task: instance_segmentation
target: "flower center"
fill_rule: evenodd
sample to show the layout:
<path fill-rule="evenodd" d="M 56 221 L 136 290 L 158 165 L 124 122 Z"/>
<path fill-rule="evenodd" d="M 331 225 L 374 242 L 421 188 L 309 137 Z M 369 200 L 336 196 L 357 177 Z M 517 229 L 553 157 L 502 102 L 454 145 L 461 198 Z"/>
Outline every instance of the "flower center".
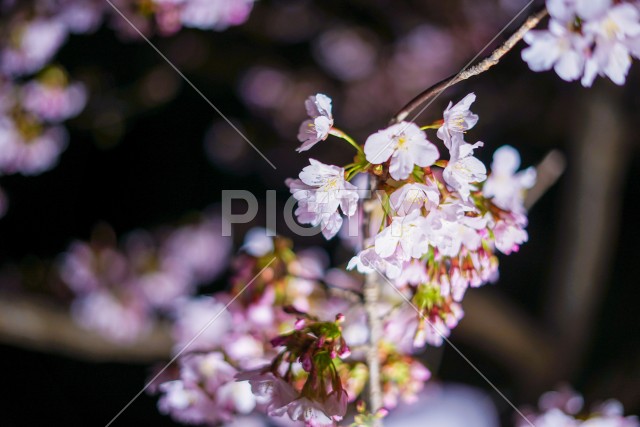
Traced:
<path fill-rule="evenodd" d="M 615 39 L 620 31 L 620 27 L 619 26 L 613 19 L 609 18 L 608 18 L 603 22 L 603 27 L 604 31 L 608 38 L 613 39 Z"/>
<path fill-rule="evenodd" d="M 451 127 L 455 130 L 461 132 L 465 131 L 465 120 L 464 116 L 460 115 L 458 115 L 453 118 Z"/>
<path fill-rule="evenodd" d="M 340 179 L 337 177 L 332 177 L 327 180 L 323 187 L 323 190 L 327 191 L 334 190 L 339 188 Z"/>
<path fill-rule="evenodd" d="M 397 147 L 399 148 L 403 148 L 403 146 L 405 146 L 408 140 L 404 133 L 397 137 Z"/>

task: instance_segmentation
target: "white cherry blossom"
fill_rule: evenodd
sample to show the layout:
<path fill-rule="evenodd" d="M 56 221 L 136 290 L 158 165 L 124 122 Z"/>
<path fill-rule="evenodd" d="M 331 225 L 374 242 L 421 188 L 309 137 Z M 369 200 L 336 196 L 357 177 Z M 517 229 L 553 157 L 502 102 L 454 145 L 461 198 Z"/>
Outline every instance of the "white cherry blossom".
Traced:
<path fill-rule="evenodd" d="M 587 2 L 583 1 L 577 1 L 577 10 L 584 15 L 588 13 L 591 18 L 583 26 L 584 33 L 592 37 L 596 44 L 592 54 L 586 62 L 585 71 L 582 81 L 583 86 L 591 86 L 597 75 L 609 77 L 615 83 L 621 86 L 625 82 L 631 63 L 631 55 L 629 41 L 636 37 L 640 36 L 640 12 L 632 4 L 624 3 L 611 7 L 611 1 L 599 1 Z"/>
<path fill-rule="evenodd" d="M 440 192 L 435 182 L 428 181 L 427 184 L 415 183 L 405 185 L 393 192 L 390 197 L 390 203 L 396 214 L 400 216 L 406 215 L 415 210 L 419 210 L 423 207 L 430 209 L 437 207 L 440 201 Z"/>
<path fill-rule="evenodd" d="M 392 177 L 397 180 L 406 179 L 414 169 L 414 165 L 425 167 L 433 165 L 439 158 L 438 148 L 428 140 L 426 135 L 415 123 L 401 122 L 379 131 L 368 137 L 365 143 L 364 150 L 367 161 L 373 164 L 380 164 L 390 159 L 389 171 Z"/>
<path fill-rule="evenodd" d="M 437 130 L 437 135 L 444 143 L 447 148 L 451 149 L 454 136 L 460 136 L 477 124 L 479 117 L 470 111 L 471 104 L 477 99 L 475 93 L 470 93 L 458 103 L 454 105 L 451 101 L 444 112 L 444 124 Z"/>
<path fill-rule="evenodd" d="M 537 72 L 546 71 L 552 68 L 564 81 L 573 81 L 579 79 L 584 71 L 586 57 L 585 53 L 588 48 L 589 40 L 582 35 L 571 30 L 564 24 L 552 19 L 549 24 L 549 30 L 533 30 L 524 35 L 524 39 L 530 46 L 522 51 L 522 57 L 532 70 Z"/>
<path fill-rule="evenodd" d="M 375 239 L 375 250 L 377 254 L 384 258 L 395 258 L 406 261 L 412 258 L 419 258 L 428 251 L 429 244 L 426 238 L 425 229 L 426 218 L 421 215 L 419 211 L 415 210 L 408 215 L 403 217 L 393 217 L 391 224 L 380 232 Z"/>
<path fill-rule="evenodd" d="M 339 207 L 345 215 L 350 216 L 354 215 L 357 207 L 358 195 L 356 187 L 345 180 L 344 175 L 344 169 L 334 166 L 324 164 L 310 158 L 310 166 L 305 167 L 299 175 L 299 179 L 295 180 L 289 179 L 286 182 L 298 203 L 298 207 L 295 212 L 300 223 L 315 226 L 320 225 L 324 236 L 329 239 L 335 236 L 342 224 L 342 218 L 338 212 Z"/>
<path fill-rule="evenodd" d="M 334 426 L 335 424 L 334 419 L 324 412 L 328 410 L 319 402 L 305 397 L 300 398 L 295 400 L 288 405 L 287 412 L 291 420 L 304 422 L 306 426 L 314 427 L 329 426 Z"/>
<path fill-rule="evenodd" d="M 478 231 L 485 229 L 487 225 L 487 220 L 482 217 L 465 216 L 462 210 L 458 210 L 458 214 L 454 216 L 451 213 L 441 210 L 430 213 L 429 218 L 432 222 L 440 226 L 430 226 L 428 236 L 433 246 L 437 248 L 440 254 L 444 256 L 454 257 L 458 256 L 463 246 L 470 250 L 477 250 L 481 244 L 481 236 Z"/>
<path fill-rule="evenodd" d="M 402 268 L 402 261 L 395 259 L 382 259 L 373 247 L 363 250 L 351 259 L 347 267 L 347 270 L 352 270 L 355 268 L 360 274 L 367 274 L 376 272 L 384 274 L 390 279 L 396 279 L 401 274 Z"/>
<path fill-rule="evenodd" d="M 299 128 L 298 139 L 303 144 L 295 150 L 301 152 L 308 150 L 320 141 L 327 138 L 334 122 L 332 115 L 332 100 L 324 94 L 319 93 L 314 96 L 309 97 L 305 102 L 307 112 L 311 119 L 303 122 Z"/>
<path fill-rule="evenodd" d="M 524 193 L 526 189 L 532 188 L 536 180 L 536 172 L 535 168 L 531 167 L 516 173 L 520 165 L 520 157 L 518 151 L 514 148 L 510 146 L 504 146 L 495 151 L 491 168 L 491 173 L 484 184 L 483 191 L 485 197 L 492 198 L 492 202 L 501 209 L 507 210 L 520 211 L 523 209 Z"/>
<path fill-rule="evenodd" d="M 473 184 L 478 183 L 483 181 L 487 178 L 485 165 L 479 160 L 473 156 L 473 149 L 484 146 L 482 142 L 478 142 L 472 145 L 464 142 L 461 135 L 457 135 L 452 139 L 450 151 L 451 157 L 447 166 L 443 172 L 443 177 L 448 186 L 452 188 L 458 192 L 463 200 L 468 200 L 470 193 L 478 188 Z"/>

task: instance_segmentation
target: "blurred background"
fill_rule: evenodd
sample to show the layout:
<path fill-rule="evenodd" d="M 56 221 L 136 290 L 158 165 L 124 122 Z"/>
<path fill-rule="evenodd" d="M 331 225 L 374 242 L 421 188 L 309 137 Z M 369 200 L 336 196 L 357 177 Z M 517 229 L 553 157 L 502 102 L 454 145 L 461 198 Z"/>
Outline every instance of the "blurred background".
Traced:
<path fill-rule="evenodd" d="M 173 246 L 181 231 L 218 217 L 222 189 L 243 189 L 253 192 L 264 206 L 253 223 L 235 227 L 233 241 L 208 242 L 217 264 L 196 280 L 200 294 L 224 288 L 229 254 L 238 248 L 248 227 L 263 225 L 266 190 L 276 190 L 280 206 L 289 195 L 283 180 L 295 176 L 308 160 L 295 152 L 298 124 L 305 118 L 304 99 L 318 91 L 333 98 L 335 123 L 360 141 L 386 125 L 390 117 L 421 90 L 460 70 L 528 3 L 522 0 L 430 1 L 406 0 L 259 0 L 243 18 L 223 26 L 203 29 L 166 27 L 141 1 L 116 1 L 152 41 L 277 167 L 273 170 L 109 5 L 87 1 L 84 5 L 100 19 L 83 31 L 71 31 L 46 62 L 60 68 L 68 80 L 84 85 L 87 105 L 65 123 L 69 143 L 53 167 L 37 173 L 5 170 L 0 178 L 5 214 L 0 223 L 0 341 L 5 387 L 1 425 L 104 425 L 143 387 L 153 364 L 169 359 L 170 345 L 164 316 L 131 317 L 143 334 L 119 340 L 78 326 L 84 312 L 74 300 L 73 280 L 59 272 L 80 240 L 95 246 L 119 244 L 134 258 L 141 245 L 151 252 Z M 463 304 L 466 315 L 451 340 L 516 405 L 534 404 L 540 394 L 566 381 L 585 394 L 587 403 L 614 397 L 624 403 L 627 413 L 640 413 L 640 325 L 637 321 L 640 225 L 640 163 L 637 124 L 640 120 L 640 67 L 634 63 L 624 88 L 599 78 L 591 90 L 562 81 L 553 73 L 534 74 L 520 58 L 521 44 L 489 72 L 449 89 L 416 120 L 423 125 L 438 120 L 447 104 L 475 91 L 478 98 L 472 109 L 481 117 L 469 140 L 486 142 L 477 155 L 488 165 L 496 148 L 508 143 L 521 151 L 524 166 L 536 165 L 555 149 L 549 171 L 539 171 L 542 177 L 551 177 L 567 163 L 562 177 L 541 196 L 530 210 L 529 241 L 517 254 L 501 260 L 501 278 L 496 284 L 469 291 Z M 446 346 L 424 354 L 437 382 L 467 384 L 492 401 L 504 426 L 512 423 L 513 411 L 459 355 Z M 9 50 L 19 27 L 73 1 L 15 2 L 4 0 L 0 20 L 3 50 Z M 156 410 L 156 398 L 143 393 L 114 425 L 175 425 Z M 325 246 L 335 266 L 349 259 L 348 250 L 337 241 L 290 236 L 298 247 Z M 311 156 L 325 163 L 348 164 L 351 154 L 329 141 L 316 146 Z M 45 78 L 46 70 L 13 71 L 5 54 L 3 86 Z M 510 34 L 540 3 L 525 11 L 504 34 Z M 280 216 L 277 231 L 289 233 Z"/>

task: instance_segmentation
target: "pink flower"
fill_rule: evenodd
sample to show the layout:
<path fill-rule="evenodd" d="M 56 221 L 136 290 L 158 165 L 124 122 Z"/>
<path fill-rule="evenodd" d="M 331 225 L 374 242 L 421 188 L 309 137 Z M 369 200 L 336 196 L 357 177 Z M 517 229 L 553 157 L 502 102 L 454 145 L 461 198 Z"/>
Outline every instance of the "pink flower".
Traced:
<path fill-rule="evenodd" d="M 237 381 L 248 381 L 251 387 L 252 392 L 260 404 L 265 406 L 268 414 L 272 416 L 282 416 L 286 411 L 287 405 L 298 398 L 298 394 L 289 383 L 285 382 L 282 378 L 276 376 L 271 372 L 263 368 L 259 368 L 254 370 L 242 372 L 236 375 Z"/>
<path fill-rule="evenodd" d="M 55 19 L 46 19 L 40 18 L 29 22 L 23 23 L 16 28 L 12 28 L 17 40 L 15 47 L 2 49 L 0 53 L 0 70 L 5 74 L 14 76 L 32 73 L 37 71 L 43 67 L 54 55 L 67 38 L 67 27 Z"/>
<path fill-rule="evenodd" d="M 386 259 L 391 258 L 407 261 L 412 258 L 419 258 L 427 252 L 429 243 L 426 237 L 426 220 L 419 211 L 415 210 L 408 215 L 403 217 L 393 217 L 391 224 L 380 232 L 375 239 L 375 251 L 381 257 Z"/>
<path fill-rule="evenodd" d="M 311 119 L 303 122 L 300 127 L 298 135 L 298 140 L 303 143 L 296 151 L 301 152 L 308 150 L 320 141 L 325 140 L 328 136 L 333 123 L 331 99 L 323 94 L 319 93 L 314 96 L 309 97 L 305 102 L 307 112 Z"/>
<path fill-rule="evenodd" d="M 342 218 L 338 212 L 339 207 L 345 215 L 350 216 L 354 215 L 357 207 L 358 195 L 356 187 L 345 180 L 344 175 L 344 169 L 334 166 L 324 164 L 310 158 L 311 165 L 304 168 L 300 174 L 298 180 L 288 179 L 286 182 L 298 203 L 298 207 L 295 212 L 299 222 L 303 224 L 320 225 L 323 235 L 328 239 L 335 237 L 342 224 Z"/>
<path fill-rule="evenodd" d="M 287 413 L 292 420 L 304 422 L 306 426 L 312 427 L 335 426 L 335 419 L 327 413 L 332 411 L 328 409 L 333 409 L 333 405 L 328 407 L 317 401 L 304 397 L 302 397 L 295 400 L 287 405 Z M 338 417 L 339 419 L 344 413 Z"/>
<path fill-rule="evenodd" d="M 255 0 L 184 0 L 181 12 L 181 21 L 185 27 L 204 29 L 212 29 L 218 31 L 224 30 L 230 26 L 240 25 L 247 20 L 252 9 Z"/>
<path fill-rule="evenodd" d="M 350 260 L 347 267 L 347 270 L 352 270 L 355 268 L 360 274 L 367 274 L 377 272 L 385 274 L 388 278 L 393 279 L 397 278 L 401 272 L 401 261 L 396 259 L 385 259 L 380 256 L 373 247 L 364 250 L 359 253 Z"/>
<path fill-rule="evenodd" d="M 596 45 L 592 55 L 587 60 L 582 81 L 583 86 L 591 86 L 597 75 L 609 77 L 616 84 L 623 85 L 631 64 L 630 52 L 628 42 L 636 37 L 640 36 L 640 12 L 631 3 L 622 3 L 614 6 L 611 1 L 593 1 L 588 3 L 583 0 L 577 1 L 578 13 L 584 15 L 588 12 L 589 16 L 583 27 L 585 34 L 592 37 L 595 41 Z"/>
<path fill-rule="evenodd" d="M 158 402 L 158 408 L 161 413 L 170 415 L 176 420 L 184 423 L 195 424 L 209 423 L 214 424 L 221 421 L 218 407 L 214 401 L 201 389 L 187 385 L 182 380 L 177 380 L 160 384 L 159 389 L 162 394 Z"/>
<path fill-rule="evenodd" d="M 231 316 L 222 303 L 210 297 L 198 297 L 184 301 L 177 305 L 175 312 L 176 321 L 174 325 L 173 334 L 175 344 L 174 349 L 178 352 L 188 345 L 188 351 L 194 351 L 199 350 L 204 351 L 211 350 L 219 346 L 222 342 L 232 326 L 232 321 Z"/>
<path fill-rule="evenodd" d="M 425 167 L 433 165 L 439 159 L 439 152 L 435 145 L 428 141 L 425 133 L 415 123 L 401 122 L 380 131 L 368 137 L 365 143 L 364 150 L 367 160 L 373 164 L 380 164 L 391 159 L 389 170 L 392 177 L 397 180 L 406 179 L 414 169 L 414 165 Z"/>
<path fill-rule="evenodd" d="M 478 115 L 474 114 L 469 110 L 471 105 L 476 99 L 475 93 L 470 93 L 454 106 L 451 101 L 444 112 L 444 120 L 443 125 L 437 130 L 437 135 L 444 143 L 447 148 L 451 150 L 453 144 L 452 139 L 456 136 L 461 136 L 467 131 L 475 126 L 479 119 Z"/>
<path fill-rule="evenodd" d="M 6 117 L 0 119 L 0 172 L 7 174 L 20 173 L 24 175 L 37 175 L 51 169 L 57 164 L 60 154 L 66 149 L 68 137 L 66 130 L 62 127 L 51 127 L 32 137 L 26 138 L 20 133 L 13 122 Z"/>
<path fill-rule="evenodd" d="M 126 258 L 119 252 L 113 248 L 107 247 L 100 248 L 91 246 L 83 242 L 76 241 L 72 243 L 67 252 L 62 255 L 59 268 L 61 278 L 76 293 L 83 294 L 106 289 L 115 285 L 121 284 L 125 281 L 128 270 L 128 264 Z"/>
<path fill-rule="evenodd" d="M 544 71 L 553 67 L 561 78 L 568 81 L 580 79 L 583 86 L 588 87 L 592 85 L 596 76 L 607 76 L 616 84 L 621 85 L 625 82 L 628 71 L 631 65 L 631 55 L 637 55 L 640 32 L 640 12 L 634 4 L 609 0 L 548 0 L 547 4 L 552 18 L 549 24 L 549 30 L 533 31 L 526 34 L 524 40 L 532 46 L 522 51 L 522 56 L 533 71 Z"/>
<path fill-rule="evenodd" d="M 523 171 L 516 173 L 520 165 L 520 157 L 516 149 L 510 146 L 503 146 L 494 152 L 493 161 L 491 168 L 491 172 L 483 187 L 483 193 L 485 197 L 492 198 L 492 203 L 504 210 L 522 211 L 525 190 L 532 188 L 535 183 L 536 177 L 536 173 L 535 168 L 531 167 Z"/>
<path fill-rule="evenodd" d="M 424 208 L 428 210 L 438 206 L 440 199 L 440 192 L 436 184 L 429 180 L 427 184 L 414 183 L 410 184 L 406 184 L 392 193 L 390 197 L 390 203 L 395 212 L 399 216 L 403 216 L 408 214 L 412 211 Z"/>
<path fill-rule="evenodd" d="M 586 57 L 584 53 L 588 47 L 589 41 L 583 35 L 573 32 L 566 27 L 570 24 L 563 24 L 551 18 L 548 30 L 533 30 L 524 35 L 524 39 L 530 46 L 522 51 L 522 57 L 532 70 L 538 72 L 553 69 L 564 81 L 573 81 L 579 79 L 583 74 Z"/>
<path fill-rule="evenodd" d="M 474 184 L 484 181 L 487 178 L 485 165 L 479 160 L 473 156 L 473 149 L 484 146 L 482 142 L 478 142 L 474 145 L 463 142 L 463 134 L 454 134 L 452 137 L 450 151 L 450 159 L 446 167 L 443 172 L 443 177 L 448 186 L 459 193 L 463 201 L 468 200 L 471 191 L 475 191 L 477 188 Z"/>
<path fill-rule="evenodd" d="M 408 285 L 416 286 L 420 284 L 429 282 L 429 277 L 426 269 L 424 264 L 418 260 L 413 260 L 403 266 L 402 271 L 399 277 L 397 278 L 395 283 L 397 287 L 402 288 L 406 287 Z"/>
<path fill-rule="evenodd" d="M 209 394 L 214 395 L 219 387 L 229 382 L 232 382 L 237 372 L 225 359 L 223 354 L 219 352 L 214 352 L 203 354 L 189 354 L 188 351 L 186 355 L 180 359 L 180 375 L 182 380 L 186 383 L 201 387 Z"/>
<path fill-rule="evenodd" d="M 499 220 L 494 227 L 495 241 L 495 245 L 498 250 L 507 255 L 518 251 L 520 245 L 524 243 L 528 240 L 528 233 L 524 230 L 522 225 L 514 221 L 509 221 Z"/>
<path fill-rule="evenodd" d="M 67 87 L 40 83 L 36 81 L 31 81 L 23 87 L 23 107 L 43 120 L 51 122 L 59 122 L 64 121 L 79 114 L 85 106 L 87 98 L 85 86 L 79 83 L 72 84 Z"/>
<path fill-rule="evenodd" d="M 230 251 L 231 253 L 232 242 L 231 238 L 222 236 L 221 218 L 212 217 L 195 224 L 184 226 L 175 230 L 168 238 L 160 250 L 163 263 L 168 263 L 180 268 L 196 283 L 205 283 L 212 280 L 227 267 Z"/>
<path fill-rule="evenodd" d="M 274 248 L 272 235 L 276 234 L 273 231 L 258 227 L 256 227 L 249 230 L 245 235 L 244 243 L 241 249 L 253 257 L 261 257 L 272 252 Z"/>
<path fill-rule="evenodd" d="M 100 290 L 78 298 L 72 303 L 72 314 L 77 323 L 86 329 L 98 331 L 102 335 L 116 342 L 125 343 L 133 342 L 143 333 L 147 331 L 150 324 L 149 314 L 143 301 L 134 294 L 129 293 L 117 298 L 110 293 Z"/>

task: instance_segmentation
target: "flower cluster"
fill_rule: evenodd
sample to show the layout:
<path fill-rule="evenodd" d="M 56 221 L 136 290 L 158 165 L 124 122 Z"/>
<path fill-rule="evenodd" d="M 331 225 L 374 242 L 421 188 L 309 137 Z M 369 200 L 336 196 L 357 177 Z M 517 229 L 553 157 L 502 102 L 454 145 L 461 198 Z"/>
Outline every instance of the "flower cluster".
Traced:
<path fill-rule="evenodd" d="M 200 297 L 184 300 L 175 311 L 174 341 L 176 353 L 181 353 L 174 374 L 164 377 L 152 388 L 161 394 L 159 409 L 179 421 L 214 425 L 253 412 L 260 412 L 273 417 L 300 421 L 310 426 L 332 426 L 345 415 L 347 404 L 356 400 L 362 392 L 368 375 L 363 348 L 368 338 L 364 309 L 358 293 L 362 282 L 339 270 L 327 270 L 326 253 L 316 249 L 301 250 L 295 255 L 288 240 L 279 237 L 271 238 L 265 229 L 253 229 L 248 233 L 240 254 L 233 263 L 232 289 L 228 292 L 220 292 L 211 297 Z M 388 374 L 383 377 L 385 399 L 391 409 L 400 399 L 411 401 L 422 388 L 423 382 L 430 376 L 429 371 L 417 361 L 402 353 L 390 341 L 383 350 L 382 367 Z M 204 357 L 212 357 L 221 368 L 220 372 L 201 370 L 194 376 L 194 363 Z M 234 390 L 234 400 L 229 400 L 228 387 Z M 216 384 L 216 389 L 209 388 L 208 384 Z"/>
<path fill-rule="evenodd" d="M 465 133 L 476 124 L 478 117 L 468 109 L 476 96 L 471 93 L 455 106 L 450 103 L 445 111 L 443 120 L 425 128 L 437 128 L 437 135 L 451 154 L 449 160 L 440 160 L 436 146 L 428 141 L 425 132 L 412 123 L 399 123 L 369 137 L 364 148 L 366 158 L 380 178 L 382 195 L 378 197 L 382 220 L 370 243 L 350 263 L 350 268 L 355 268 L 362 273 L 380 272 L 385 274 L 399 288 L 412 285 L 419 293 L 422 286 L 427 294 L 434 288 L 439 290 L 442 296 L 460 302 L 468 286 L 477 287 L 496 278 L 498 263 L 495 250 L 509 255 L 529 238 L 524 228 L 527 223 L 523 202 L 525 190 L 535 183 L 535 171 L 531 168 L 518 173 L 519 156 L 513 147 L 506 146 L 496 151 L 493 163 L 494 173 L 487 175 L 486 166 L 472 154 L 484 143 L 471 144 L 464 141 Z"/>
<path fill-rule="evenodd" d="M 357 150 L 353 163 L 342 167 L 327 165 L 315 160 L 301 172 L 298 180 L 288 180 L 287 184 L 298 203 L 296 214 L 301 224 L 320 225 L 326 239 L 335 236 L 342 222 L 338 208 L 352 221 L 358 222 L 361 215 L 356 215 L 355 204 L 361 197 L 355 178 L 358 174 L 373 175 L 377 182 L 376 195 L 367 201 L 369 218 L 367 236 L 360 236 L 360 252 L 350 260 L 347 269 L 355 269 L 364 274 L 383 274 L 391 286 L 386 287 L 379 305 L 385 333 L 379 350 L 382 362 L 382 381 L 385 403 L 388 409 L 395 406 L 399 397 L 409 402 L 430 375 L 429 371 L 409 356 L 427 344 L 440 346 L 464 315 L 460 303 L 467 289 L 496 279 L 498 272 L 497 252 L 510 254 L 529 238 L 525 230 L 527 222 L 524 200 L 525 191 L 535 183 L 535 170 L 531 168 L 519 172 L 520 158 L 515 148 L 506 145 L 495 152 L 491 174 L 473 152 L 484 145 L 481 141 L 472 144 L 465 141 L 466 133 L 476 125 L 479 117 L 469 109 L 476 98 L 472 93 L 456 104 L 450 103 L 444 112 L 442 119 L 422 128 L 414 123 L 400 122 L 369 136 L 362 147 L 334 125 L 330 109 L 318 107 L 331 105 L 326 95 L 319 94 L 306 101 L 311 119 L 301 126 L 314 132 L 300 132 L 301 151 L 305 151 L 332 135 L 345 140 Z M 450 156 L 448 160 L 440 159 L 440 150 L 428 137 L 425 130 L 433 129 Z"/>
<path fill-rule="evenodd" d="M 636 1 L 631 2 L 608 0 L 547 0 L 547 8 L 551 17 L 548 30 L 532 31 L 525 35 L 525 41 L 531 46 L 522 52 L 522 57 L 533 71 L 544 71 L 553 68 L 560 77 L 567 81 L 581 80 L 582 86 L 590 87 L 598 75 L 608 77 L 618 85 L 624 85 L 633 57 L 640 58 L 640 3 Z"/>
<path fill-rule="evenodd" d="M 539 398 L 539 413 L 524 411 L 528 420 L 518 420 L 518 426 L 523 427 L 532 423 L 541 427 L 639 427 L 640 423 L 635 416 L 624 417 L 622 404 L 615 400 L 610 400 L 593 407 L 591 411 L 587 412 L 583 409 L 584 402 L 582 396 L 565 386 L 559 390 L 545 393 Z"/>
<path fill-rule="evenodd" d="M 126 237 L 122 246 L 118 247 L 110 229 L 98 228 L 91 242 L 75 241 L 61 257 L 59 264 L 59 276 L 76 295 L 71 308 L 75 319 L 81 326 L 95 330 L 108 339 L 119 342 L 131 342 L 147 330 L 155 313 L 173 313 L 180 298 L 193 294 L 198 284 L 209 282 L 224 269 L 230 247 L 229 239 L 220 237 L 220 224 L 218 219 L 208 218 L 196 224 L 188 225 L 166 232 L 159 238 L 146 231 L 134 231 Z"/>
<path fill-rule="evenodd" d="M 348 357 L 351 353 L 342 335 L 340 325 L 345 319 L 340 313 L 334 322 L 322 322 L 304 318 L 299 320 L 294 331 L 273 339 L 271 342 L 274 347 L 282 349 L 270 365 L 240 374 L 237 378 L 249 382 L 254 393 L 266 407 L 269 415 L 280 416 L 286 412 L 292 421 L 302 421 L 307 425 L 316 426 L 333 425 L 335 421 L 340 421 L 346 412 L 349 396 L 342 384 L 342 380 L 334 361 L 338 357 Z M 298 392 L 295 386 L 299 384 L 303 384 Z"/>
<path fill-rule="evenodd" d="M 66 75 L 63 70 L 57 67 L 51 67 L 46 69 L 35 79 L 23 85 L 12 84 L 8 81 L 0 82 L 0 89 L 3 98 L 0 102 L 0 173 L 5 174 L 20 173 L 24 175 L 36 175 L 48 170 L 55 166 L 62 151 L 66 148 L 68 135 L 60 123 L 78 114 L 84 107 L 86 100 L 86 92 L 84 86 L 78 83 L 69 83 Z"/>

